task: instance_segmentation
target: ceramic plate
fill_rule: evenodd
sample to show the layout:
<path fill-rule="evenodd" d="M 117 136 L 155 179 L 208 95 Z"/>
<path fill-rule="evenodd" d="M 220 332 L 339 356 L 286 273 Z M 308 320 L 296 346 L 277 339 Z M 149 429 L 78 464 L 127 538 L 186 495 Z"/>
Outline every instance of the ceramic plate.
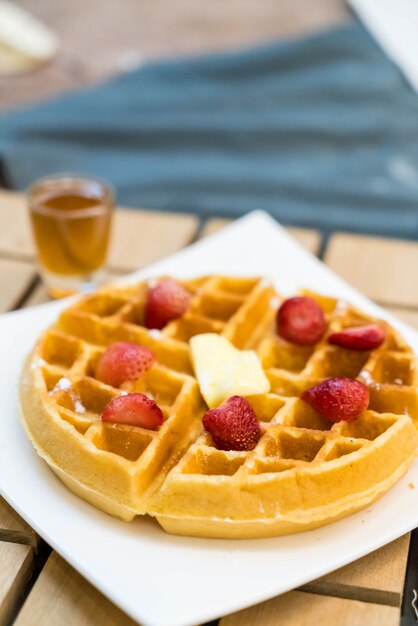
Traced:
<path fill-rule="evenodd" d="M 95 586 L 143 626 L 186 626 L 205 622 L 290 590 L 355 560 L 400 536 L 418 525 L 418 499 L 407 483 L 418 482 L 418 465 L 414 466 L 406 476 L 376 504 L 354 515 L 317 530 L 279 538 L 251 540 L 223 540 L 176 537 L 165 534 L 155 522 L 146 518 L 124 523 L 102 513 L 69 492 L 37 456 L 26 438 L 19 421 L 17 405 L 17 383 L 23 360 L 42 330 L 54 320 L 57 314 L 69 302 L 58 302 L 0 316 L 0 393 L 2 408 L 2 427 L 0 433 L 0 493 L 45 540 Z M 418 333 L 382 310 L 341 280 L 291 238 L 266 214 L 255 211 L 219 233 L 127 278 L 130 282 L 146 276 L 164 273 L 182 277 L 210 273 L 253 275 L 259 274 L 270 277 L 282 293 L 292 293 L 301 286 L 348 300 L 368 312 L 385 318 L 398 328 L 413 348 L 418 350 Z"/>

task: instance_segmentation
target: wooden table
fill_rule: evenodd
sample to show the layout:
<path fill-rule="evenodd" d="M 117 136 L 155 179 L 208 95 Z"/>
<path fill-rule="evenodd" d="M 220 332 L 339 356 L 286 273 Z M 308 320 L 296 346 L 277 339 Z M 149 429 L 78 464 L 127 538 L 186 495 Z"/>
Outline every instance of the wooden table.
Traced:
<path fill-rule="evenodd" d="M 0 500 L 0 626 L 6 626 L 13 622 L 17 626 L 132 626 L 133 622 L 99 593 L 41 540 L 4 501 Z M 320 620 L 322 626 L 334 625 L 345 626 L 397 626 L 399 622 L 410 538 L 405 536 L 360 560 L 295 591 L 235 614 L 220 618 L 219 626 L 311 626 Z M 318 231 L 290 228 L 290 232 L 313 253 L 319 254 L 326 264 L 363 292 L 407 322 L 418 328 L 418 290 L 412 287 L 418 283 L 418 243 L 338 233 L 326 239 Z M 224 227 L 228 220 L 212 219 L 203 223 L 191 215 L 171 214 L 141 210 L 129 211 L 117 210 L 109 263 L 109 274 L 116 275 L 144 266 Z M 0 190 L 0 311 L 7 311 L 44 302 L 47 297 L 36 271 L 24 199 L 18 194 Z M 405 608 L 411 613 L 409 591 Z"/>

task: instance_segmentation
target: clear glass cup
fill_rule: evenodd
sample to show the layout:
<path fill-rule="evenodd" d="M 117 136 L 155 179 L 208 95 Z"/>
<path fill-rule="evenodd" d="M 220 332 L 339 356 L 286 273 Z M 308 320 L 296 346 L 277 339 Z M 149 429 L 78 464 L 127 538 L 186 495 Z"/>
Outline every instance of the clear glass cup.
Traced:
<path fill-rule="evenodd" d="M 92 290 L 101 281 L 108 250 L 115 196 L 111 186 L 102 180 L 70 174 L 58 174 L 40 179 L 31 185 L 27 192 L 31 223 L 39 262 L 40 272 L 50 295 L 55 298 L 63 297 L 74 293 Z"/>

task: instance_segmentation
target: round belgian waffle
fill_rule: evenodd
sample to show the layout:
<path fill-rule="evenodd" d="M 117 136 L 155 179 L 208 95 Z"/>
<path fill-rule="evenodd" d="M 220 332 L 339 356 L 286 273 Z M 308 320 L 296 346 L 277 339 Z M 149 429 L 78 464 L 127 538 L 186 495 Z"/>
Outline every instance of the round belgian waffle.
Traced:
<path fill-rule="evenodd" d="M 138 514 L 153 514 L 167 532 L 201 536 L 234 537 L 259 537 L 298 531 L 325 524 L 362 508 L 380 496 L 404 474 L 418 454 L 418 434 L 412 420 L 418 420 L 417 363 L 415 355 L 395 330 L 386 324 L 386 339 L 381 347 L 370 352 L 356 352 L 327 344 L 327 335 L 344 328 L 372 323 L 374 319 L 335 299 L 309 293 L 322 307 L 328 320 L 327 334 L 317 345 L 304 348 L 285 342 L 275 335 L 273 322 L 280 298 L 269 282 L 263 279 L 213 276 L 182 282 L 192 293 L 191 305 L 184 316 L 168 324 L 162 331 L 148 330 L 143 326 L 148 287 L 147 282 L 127 287 L 110 287 L 82 299 L 63 312 L 57 322 L 41 337 L 24 366 L 21 383 L 21 405 L 24 424 L 38 452 L 71 490 L 101 509 L 128 521 Z M 206 409 L 191 364 L 188 341 L 193 335 L 210 332 L 221 333 L 240 349 L 256 349 L 272 387 L 270 393 L 248 397 L 262 425 L 263 434 L 254 450 L 247 452 L 217 450 L 209 434 L 202 431 L 202 416 Z M 333 375 L 361 379 L 370 389 L 370 407 L 354 422 L 343 421 L 333 425 L 298 398 L 303 390 Z M 152 348 L 157 361 L 141 380 L 124 383 L 117 389 L 95 379 L 95 367 L 107 345 L 117 341 L 130 341 Z M 159 431 L 102 422 L 101 413 L 110 400 L 128 391 L 142 392 L 153 398 L 162 409 L 165 420 Z"/>

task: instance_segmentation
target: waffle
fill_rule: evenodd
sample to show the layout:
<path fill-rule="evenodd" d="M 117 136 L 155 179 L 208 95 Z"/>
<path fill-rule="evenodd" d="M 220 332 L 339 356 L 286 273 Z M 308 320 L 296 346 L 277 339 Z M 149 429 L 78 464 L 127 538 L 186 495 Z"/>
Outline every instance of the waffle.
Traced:
<path fill-rule="evenodd" d="M 162 331 L 148 330 L 143 326 L 148 283 L 108 288 L 78 301 L 62 313 L 57 322 L 41 337 L 25 364 L 21 381 L 21 406 L 24 425 L 38 452 L 71 490 L 108 513 L 126 520 L 145 513 L 154 516 L 166 531 L 178 534 L 221 537 L 260 537 L 299 531 L 325 524 L 362 508 L 380 496 L 404 474 L 418 454 L 418 435 L 412 420 L 418 421 L 417 368 L 416 357 L 400 335 L 388 325 L 385 343 L 373 352 L 356 352 L 329 345 L 325 338 L 313 347 L 298 347 L 275 336 L 273 324 L 280 298 L 268 281 L 258 278 L 211 276 L 182 282 L 193 295 L 186 315 L 168 324 Z M 256 349 L 271 385 L 271 393 L 248 397 L 261 423 L 263 434 L 254 450 L 247 452 L 217 450 L 207 432 L 202 432 L 202 416 L 206 409 L 192 368 L 188 341 L 193 335 L 210 332 L 221 333 L 240 349 Z M 346 376 L 362 380 L 370 389 L 370 408 L 355 421 L 331 424 L 298 398 L 303 390 L 331 376 Z M 151 348 L 157 361 L 142 379 L 114 388 L 94 378 L 95 366 L 108 345 L 116 341 L 131 341 Z M 164 425 L 157 431 L 100 421 L 101 412 L 112 398 L 130 391 L 145 393 L 156 401 L 164 413 Z M 305 292 L 318 301 L 327 316 L 328 333 L 376 321 L 335 299 Z"/>
<path fill-rule="evenodd" d="M 45 333 L 36 346 L 24 369 L 21 387 L 21 403 L 25 426 L 38 452 L 68 487 L 98 507 L 125 520 L 146 512 L 150 496 L 202 429 L 201 418 L 205 409 L 197 382 L 193 377 L 187 340 L 195 334 L 208 331 L 221 332 L 242 347 L 254 345 L 260 332 L 259 318 L 266 317 L 265 327 L 271 320 L 275 310 L 268 305 L 275 292 L 271 285 L 257 278 L 209 277 L 183 283 L 192 294 L 191 306 L 185 316 L 168 324 L 162 331 L 149 331 L 143 326 L 148 283 L 128 287 L 107 289 L 85 298 L 63 312 L 56 324 Z M 124 384 L 122 389 L 116 389 L 102 383 L 94 378 L 95 367 L 106 346 L 116 341 L 130 341 L 145 345 L 153 350 L 157 362 L 140 381 Z M 110 399 L 130 391 L 145 393 L 157 401 L 164 414 L 165 424 L 156 432 L 130 426 L 103 423 L 99 417 Z"/>

